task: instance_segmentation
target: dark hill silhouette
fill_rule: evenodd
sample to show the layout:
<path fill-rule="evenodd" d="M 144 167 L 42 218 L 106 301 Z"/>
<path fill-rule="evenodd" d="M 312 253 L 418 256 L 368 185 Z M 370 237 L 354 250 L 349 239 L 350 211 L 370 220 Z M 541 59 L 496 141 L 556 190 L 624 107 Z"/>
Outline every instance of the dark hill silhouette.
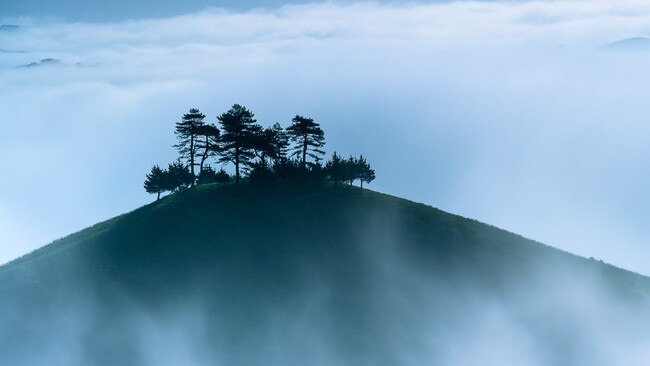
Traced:
<path fill-rule="evenodd" d="M 19 26 L 15 25 L 3 24 L 5 25 L 0 25 L 0 32 L 12 32 L 17 31 L 21 28 Z"/>
<path fill-rule="evenodd" d="M 61 65 L 63 61 L 56 59 L 50 58 L 46 58 L 44 59 L 43 59 L 39 62 L 32 62 L 32 63 L 21 66 L 21 67 L 26 68 L 39 67 L 44 66 L 48 66 Z"/>
<path fill-rule="evenodd" d="M 311 364 L 390 365 L 406 364 L 404 357 L 419 357 L 426 349 L 434 365 L 459 326 L 481 321 L 484 305 L 503 303 L 546 349 L 540 364 L 578 364 L 594 350 L 578 342 L 576 322 L 566 312 L 580 312 L 584 305 L 570 295 L 592 293 L 617 299 L 612 318 L 646 305 L 650 284 L 647 278 L 597 261 L 578 257 L 485 224 L 391 196 L 346 186 L 305 187 L 293 186 L 199 185 L 66 237 L 10 263 L 0 267 L 0 353 L 7 364 L 94 365 L 153 365 L 152 355 L 164 354 L 170 346 L 152 342 L 175 333 L 168 329 L 184 329 L 173 343 L 189 342 L 195 362 L 177 358 L 170 364 L 285 365 Z M 541 311 L 528 306 L 556 299 Z M 564 320 L 551 321 L 551 314 L 561 314 Z"/>

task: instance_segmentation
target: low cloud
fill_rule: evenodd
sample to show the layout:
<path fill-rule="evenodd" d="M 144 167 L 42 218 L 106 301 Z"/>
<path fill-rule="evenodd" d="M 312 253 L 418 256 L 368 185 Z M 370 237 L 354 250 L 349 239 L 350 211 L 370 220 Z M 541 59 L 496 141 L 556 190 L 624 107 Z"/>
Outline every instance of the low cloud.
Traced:
<path fill-rule="evenodd" d="M 75 271 L 65 274 L 55 271 L 52 278 L 40 278 L 47 286 L 38 286 L 39 276 L 14 266 L 21 290 L 0 298 L 3 311 L 0 315 L 0 358 L 9 364 L 94 365 L 132 364 L 147 365 L 195 365 L 220 364 L 273 365 L 452 365 L 643 365 L 648 361 L 647 298 L 640 293 L 627 293 L 637 288 L 624 273 L 613 273 L 598 264 L 542 251 L 536 259 L 528 258 L 528 266 L 514 262 L 520 255 L 506 254 L 508 260 L 498 264 L 489 260 L 467 263 L 444 256 L 446 242 L 423 247 L 399 234 L 403 229 L 397 219 L 391 228 L 384 216 L 397 213 L 380 205 L 381 211 L 370 211 L 358 233 L 342 236 L 356 239 L 344 250 L 322 255 L 320 244 L 299 256 L 304 260 L 300 270 L 291 271 L 286 251 L 274 253 L 260 270 L 250 270 L 251 252 L 244 248 L 236 258 L 220 254 L 205 276 L 193 276 L 191 263 L 180 264 L 178 274 L 166 267 L 161 273 L 177 275 L 177 281 L 139 282 L 124 267 L 88 288 L 83 281 L 99 277 L 98 267 L 91 265 L 89 273 Z M 552 268 L 542 268 L 546 254 L 555 259 Z M 45 297 L 47 306 L 30 302 Z M 272 273 L 294 274 L 293 280 Z M 233 260 L 238 264 L 231 267 L 222 265 Z M 327 264 L 338 263 L 336 272 Z M 121 277 L 126 282 L 112 282 Z M 519 254 L 531 252 L 514 250 Z"/>

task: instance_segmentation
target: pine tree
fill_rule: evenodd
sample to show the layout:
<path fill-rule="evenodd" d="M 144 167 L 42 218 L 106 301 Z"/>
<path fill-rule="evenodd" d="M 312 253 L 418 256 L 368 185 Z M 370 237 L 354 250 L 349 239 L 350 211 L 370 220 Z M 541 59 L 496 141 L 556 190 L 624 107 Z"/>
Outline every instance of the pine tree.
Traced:
<path fill-rule="evenodd" d="M 199 170 L 199 176 L 203 173 L 205 163 L 208 158 L 214 156 L 219 152 L 220 131 L 214 124 L 205 124 L 198 127 L 196 131 L 197 140 L 195 144 L 196 151 L 200 157 Z"/>
<path fill-rule="evenodd" d="M 174 147 L 176 147 L 182 159 L 184 159 L 188 165 L 192 176 L 195 176 L 195 166 L 197 165 L 195 161 L 197 155 L 196 140 L 199 127 L 203 126 L 205 115 L 200 112 L 199 109 L 191 108 L 188 113 L 184 114 L 181 121 L 176 123 L 175 132 L 179 141 Z M 194 181 L 192 181 L 190 185 L 194 185 Z"/>
<path fill-rule="evenodd" d="M 215 171 L 210 165 L 206 165 L 203 170 L 199 176 L 198 180 L 198 184 L 215 183 L 226 183 L 230 181 L 230 176 L 222 167 L 219 171 Z"/>
<path fill-rule="evenodd" d="M 280 124 L 276 122 L 274 125 L 269 128 L 270 139 L 274 152 L 275 157 L 274 159 L 275 163 L 282 160 L 286 159 L 288 154 L 289 140 L 289 136 L 286 131 L 282 128 Z"/>
<path fill-rule="evenodd" d="M 240 168 L 249 166 L 250 161 L 255 157 L 254 148 L 256 137 L 261 129 L 254 118 L 254 114 L 246 108 L 236 103 L 226 112 L 217 117 L 221 126 L 222 131 L 221 140 L 222 144 L 219 162 L 230 162 L 234 164 L 235 168 L 235 177 L 236 183 L 239 183 L 241 178 Z"/>
<path fill-rule="evenodd" d="M 255 152 L 259 160 L 257 164 L 262 163 L 266 164 L 277 163 L 281 160 L 286 158 L 287 148 L 289 144 L 288 140 L 288 136 L 282 127 L 276 122 L 272 127 L 268 127 L 259 131 L 255 136 L 254 147 Z"/>
<path fill-rule="evenodd" d="M 267 164 L 267 160 L 269 159 L 273 160 L 275 157 L 275 150 L 273 144 L 273 131 L 268 128 L 264 129 L 260 129 L 253 137 L 253 141 L 252 145 L 255 156 L 258 158 L 258 161 L 254 163 L 256 165 L 262 163 Z"/>
<path fill-rule="evenodd" d="M 272 169 L 274 174 L 279 180 L 294 181 L 304 178 L 305 174 L 305 169 L 303 169 L 299 160 L 286 158 L 278 160 L 273 166 Z"/>
<path fill-rule="evenodd" d="M 358 167 L 357 170 L 358 174 L 356 178 L 360 180 L 360 187 L 363 188 L 363 183 L 370 183 L 376 178 L 374 168 L 373 170 L 362 155 L 357 159 L 356 163 Z"/>
<path fill-rule="evenodd" d="M 319 124 L 312 119 L 297 115 L 292 120 L 292 125 L 287 128 L 286 130 L 291 140 L 297 144 L 294 149 L 294 156 L 301 156 L 301 163 L 304 170 L 306 168 L 307 160 L 307 156 L 311 157 L 318 163 L 324 153 L 324 151 L 320 149 L 325 145 L 324 137 L 324 133 Z"/>
<path fill-rule="evenodd" d="M 344 181 L 345 172 L 344 171 L 345 167 L 344 166 L 345 161 L 334 151 L 332 158 L 326 163 L 325 167 L 326 175 L 336 184 Z"/>
<path fill-rule="evenodd" d="M 348 157 L 348 159 L 345 159 L 343 163 L 343 181 L 348 183 L 351 187 L 354 181 L 360 173 L 359 169 L 359 165 L 357 164 L 357 160 L 352 156 Z"/>
<path fill-rule="evenodd" d="M 216 172 L 211 166 L 207 165 L 206 166 L 202 168 L 197 179 L 197 185 L 212 183 L 216 181 Z"/>
<path fill-rule="evenodd" d="M 154 165 L 151 170 L 151 172 L 146 175 L 146 179 L 144 183 L 144 187 L 147 193 L 153 194 L 157 194 L 157 200 L 161 199 L 160 198 L 160 194 L 165 191 L 165 176 L 166 172 L 161 169 L 158 165 Z"/>
<path fill-rule="evenodd" d="M 194 184 L 195 177 L 188 168 L 188 167 L 179 160 L 173 163 L 170 163 L 167 169 L 167 179 L 165 179 L 165 185 L 166 190 L 173 191 L 179 191 L 189 186 Z"/>
<path fill-rule="evenodd" d="M 231 178 L 229 174 L 222 168 L 217 172 L 215 174 L 215 182 L 218 183 L 226 183 L 230 182 Z"/>

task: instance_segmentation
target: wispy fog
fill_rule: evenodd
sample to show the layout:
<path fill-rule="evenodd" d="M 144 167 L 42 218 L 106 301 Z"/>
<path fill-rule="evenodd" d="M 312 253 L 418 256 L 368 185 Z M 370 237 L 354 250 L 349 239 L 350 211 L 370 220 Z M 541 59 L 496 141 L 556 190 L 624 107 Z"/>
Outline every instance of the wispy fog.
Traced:
<path fill-rule="evenodd" d="M 342 5 L 327 3 L 237 13 L 216 9 L 171 18 L 109 23 L 66 23 L 35 18 L 5 19 L 0 23 L 20 25 L 20 29 L 0 32 L 0 49 L 13 52 L 0 52 L 0 88 L 2 180 L 0 184 L 0 261 L 7 260 L 61 236 L 153 200 L 141 189 L 144 175 L 154 163 L 165 164 L 174 159 L 172 125 L 189 107 L 198 107 L 212 120 L 235 102 L 248 106 L 263 124 L 287 123 L 296 112 L 313 117 L 325 128 L 328 151 L 366 155 L 379 176 L 370 188 L 420 201 L 487 222 L 588 257 L 593 256 L 649 275 L 648 214 L 650 175 L 647 168 L 650 103 L 649 51 L 617 52 L 602 50 L 600 46 L 626 37 L 650 35 L 650 5 L 646 1 L 513 2 L 388 5 L 369 3 Z M 61 60 L 60 64 L 19 67 L 48 58 Z"/>
<path fill-rule="evenodd" d="M 360 239 L 352 243 L 341 243 L 326 247 L 302 247 L 301 268 L 288 282 L 276 273 L 293 273 L 285 266 L 293 252 L 278 251 L 257 268 L 247 266 L 257 254 L 244 249 L 240 261 L 220 280 L 211 282 L 205 277 L 177 288 L 166 284 L 153 302 L 149 291 L 127 294 L 128 281 L 113 288 L 107 283 L 87 288 L 82 281 L 99 274 L 94 266 L 89 274 L 78 273 L 54 287 L 40 289 L 51 296 L 35 304 L 29 294 L 35 283 L 27 281 L 9 297 L 0 298 L 0 360 L 8 364 L 70 366 L 93 365 L 263 365 L 267 366 L 306 365 L 402 365 L 406 366 L 519 365 L 626 366 L 647 364 L 650 339 L 646 330 L 650 322 L 647 298 L 621 295 L 622 288 L 607 284 L 620 273 L 603 275 L 598 263 L 561 256 L 543 266 L 523 266 L 510 262 L 487 271 L 466 262 L 453 263 L 439 257 L 423 261 L 418 258 L 454 244 L 431 242 L 417 250 L 404 242 L 398 225 L 386 225 L 386 211 L 376 212 L 374 217 L 354 218 L 365 225 L 360 233 L 343 235 Z M 229 259 L 217 259 L 212 269 L 225 265 Z M 476 249 L 478 255 L 492 256 L 493 252 Z M 553 253 L 539 251 L 537 260 Z M 452 265 L 443 272 L 438 272 L 439 265 Z M 180 278 L 192 277 L 184 272 L 175 274 Z M 328 268 L 328 264 L 344 264 L 336 269 Z M 462 251 L 467 244 L 458 245 L 455 250 Z M 218 251 L 229 252 L 226 245 Z"/>

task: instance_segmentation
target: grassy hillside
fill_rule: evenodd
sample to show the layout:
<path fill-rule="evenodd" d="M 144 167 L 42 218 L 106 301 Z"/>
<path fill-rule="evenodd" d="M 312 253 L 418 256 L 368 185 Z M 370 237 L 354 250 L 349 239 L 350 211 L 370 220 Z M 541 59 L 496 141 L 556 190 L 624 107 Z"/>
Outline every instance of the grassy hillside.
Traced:
<path fill-rule="evenodd" d="M 271 187 L 203 185 L 173 195 L 57 241 L 0 268 L 0 325 L 11 332 L 0 332 L 0 347 L 13 363 L 37 364 L 44 353 L 66 364 L 151 364 L 135 339 L 143 338 L 130 326 L 143 318 L 162 319 L 164 324 L 175 324 L 179 314 L 201 314 L 200 329 L 190 331 L 202 349 L 191 354 L 209 354 L 199 364 L 255 364 L 267 364 L 269 355 L 283 354 L 280 364 L 303 364 L 316 349 L 334 350 L 337 364 L 403 364 L 400 353 L 392 351 L 397 338 L 416 348 L 431 329 L 445 329 L 469 321 L 485 303 L 508 303 L 542 343 L 549 336 L 571 339 L 570 322 L 549 326 L 543 313 L 583 308 L 571 299 L 571 294 L 612 297 L 624 308 L 645 306 L 650 290 L 648 278 L 599 262 L 578 257 L 479 222 L 395 197 L 350 187 Z M 83 339 L 73 362 L 50 349 L 51 334 L 62 330 Z M 529 309 L 529 299 L 564 297 L 568 300 L 549 305 L 542 313 Z M 548 362 L 564 361 L 563 342 L 549 346 Z M 290 342 L 292 351 L 279 351 L 270 338 Z M 445 343 L 437 333 L 428 349 L 440 348 Z M 316 346 L 312 340 L 314 332 L 328 344 Z"/>

